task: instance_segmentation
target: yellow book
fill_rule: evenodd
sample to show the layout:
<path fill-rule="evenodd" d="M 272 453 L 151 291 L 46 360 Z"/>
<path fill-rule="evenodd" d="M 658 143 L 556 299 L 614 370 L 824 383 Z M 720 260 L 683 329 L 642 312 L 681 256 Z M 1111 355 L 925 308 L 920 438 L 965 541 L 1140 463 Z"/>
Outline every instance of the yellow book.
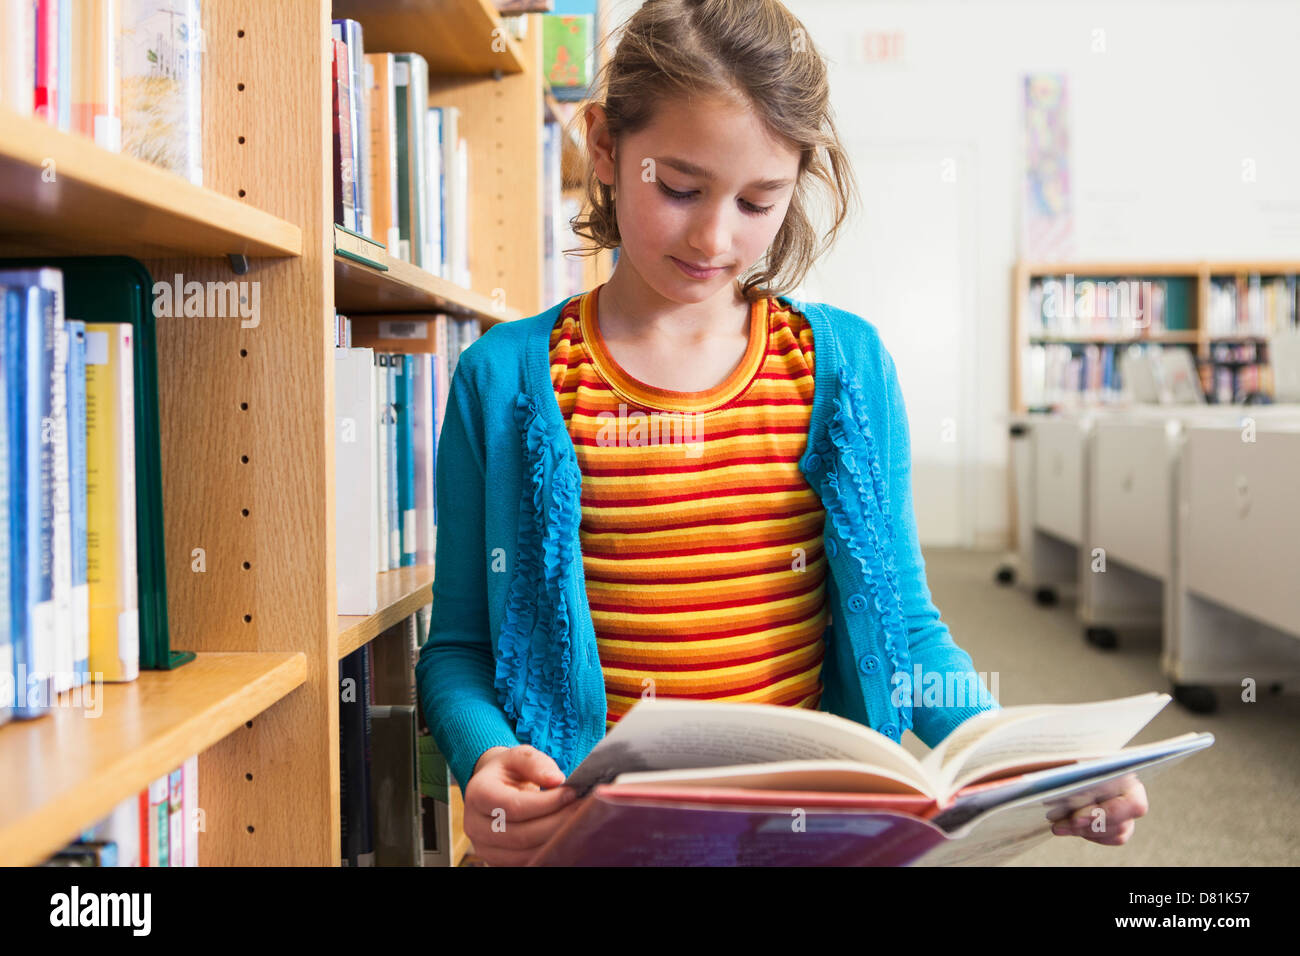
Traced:
<path fill-rule="evenodd" d="M 86 391 L 87 571 L 90 621 L 89 670 L 93 679 L 114 682 L 135 680 L 139 671 L 133 363 L 133 329 L 130 325 L 113 323 L 86 323 Z"/>

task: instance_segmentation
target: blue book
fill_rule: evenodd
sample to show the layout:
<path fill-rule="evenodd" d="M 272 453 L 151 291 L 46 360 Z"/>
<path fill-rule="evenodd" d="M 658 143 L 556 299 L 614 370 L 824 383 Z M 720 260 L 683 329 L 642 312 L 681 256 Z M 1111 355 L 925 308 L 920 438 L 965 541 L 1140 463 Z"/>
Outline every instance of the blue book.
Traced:
<path fill-rule="evenodd" d="M 416 520 L 415 493 L 414 430 L 413 420 L 415 357 L 409 354 L 394 355 L 397 391 L 396 398 L 397 468 L 400 550 L 399 566 L 414 566 L 418 547 L 418 532 Z"/>
<path fill-rule="evenodd" d="M 6 354 L 9 364 L 10 399 L 10 495 L 12 506 L 10 528 L 15 705 L 12 716 L 31 719 L 46 713 L 53 701 L 53 676 L 55 651 L 53 547 L 53 479 L 54 437 L 52 433 L 53 376 L 56 323 L 62 290 L 62 275 L 55 269 L 0 272 L 0 284 L 16 290 L 19 308 L 6 308 Z"/>
<path fill-rule="evenodd" d="M 15 312 L 21 309 L 21 296 L 16 291 L 0 287 L 0 396 L 4 403 L 0 408 L 0 726 L 11 719 L 14 699 L 14 665 L 12 631 L 13 627 L 10 564 L 11 560 L 10 533 L 10 474 L 9 411 L 14 403 L 10 387 L 12 380 L 9 365 L 10 343 L 7 331 L 9 324 L 8 316 L 11 305 Z"/>
<path fill-rule="evenodd" d="M 431 361 L 430 366 L 430 386 L 433 396 L 432 406 L 435 414 L 435 420 L 433 430 L 433 445 L 431 457 L 431 468 L 435 483 L 433 511 L 435 528 L 437 523 L 437 447 L 441 421 L 437 419 L 438 387 L 437 361 Z"/>
<path fill-rule="evenodd" d="M 390 568 L 401 567 L 401 511 L 399 505 L 399 480 L 397 409 L 398 402 L 397 381 L 397 370 L 400 364 L 400 357 L 389 353 L 387 373 L 389 377 L 389 403 L 385 438 L 388 444 L 388 510 L 389 554 Z"/>
<path fill-rule="evenodd" d="M 66 321 L 69 344 L 67 371 L 67 405 L 72 561 L 72 607 L 74 619 L 74 653 L 73 686 L 79 686 L 86 681 L 88 666 L 89 625 L 87 559 L 86 410 L 85 371 L 86 345 L 84 321 Z"/>

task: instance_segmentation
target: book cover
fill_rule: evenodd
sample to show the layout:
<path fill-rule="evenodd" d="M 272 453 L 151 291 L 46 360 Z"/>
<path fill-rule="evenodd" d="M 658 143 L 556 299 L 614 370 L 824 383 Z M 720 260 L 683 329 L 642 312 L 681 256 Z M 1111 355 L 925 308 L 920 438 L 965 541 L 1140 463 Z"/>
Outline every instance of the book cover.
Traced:
<path fill-rule="evenodd" d="M 52 447 L 52 543 L 55 647 L 54 692 L 58 695 L 72 688 L 75 652 L 72 595 L 72 555 L 73 547 L 71 522 L 67 399 L 67 372 L 69 343 L 63 315 L 61 296 L 56 307 L 54 360 L 50 387 L 51 407 L 49 424 Z"/>
<path fill-rule="evenodd" d="M 169 865 L 174 867 L 185 866 L 184 851 L 183 772 L 182 768 L 178 768 L 169 774 L 167 778 L 168 792 L 166 820 L 168 829 Z"/>
<path fill-rule="evenodd" d="M 138 598 L 136 520 L 133 329 L 129 325 L 112 323 L 86 323 L 86 415 L 87 577 L 90 626 L 89 671 L 108 682 L 133 681 L 139 674 Z"/>
<path fill-rule="evenodd" d="M 446 187 L 442 139 L 444 132 L 444 107 L 431 107 L 427 113 L 427 135 L 428 223 L 426 239 L 429 245 L 428 271 L 443 277 L 451 277 L 446 268 Z"/>
<path fill-rule="evenodd" d="M 402 545 L 401 540 L 402 512 L 399 488 L 399 474 L 402 463 L 399 458 L 399 432 L 397 415 L 400 398 L 398 387 L 398 370 L 401 366 L 401 357 L 391 354 L 387 355 L 388 405 L 386 409 L 387 471 L 387 488 L 388 512 L 387 521 L 389 545 L 388 563 L 390 568 L 402 567 Z"/>
<path fill-rule="evenodd" d="M 344 615 L 368 615 L 377 611 L 378 495 L 376 463 L 378 418 L 375 406 L 375 374 L 374 351 L 368 348 L 335 349 L 336 481 L 336 547 L 337 613 Z"/>
<path fill-rule="evenodd" d="M 0 4 L 0 36 L 5 37 L 5 55 L 0 61 L 0 103 L 22 116 L 32 116 L 35 96 L 37 35 L 36 31 L 37 5 L 30 2 Z"/>
<path fill-rule="evenodd" d="M 169 776 L 162 776 L 151 783 L 148 789 L 148 801 L 147 805 L 148 823 L 149 866 L 166 867 L 170 865 L 169 844 Z"/>
<path fill-rule="evenodd" d="M 202 186 L 202 22 L 199 0 L 121 0 L 121 33 L 120 37 L 121 151 L 172 171 Z"/>
<path fill-rule="evenodd" d="M 196 754 L 186 759 L 182 767 L 182 802 L 183 806 L 182 815 L 184 833 L 183 838 L 184 866 L 191 867 L 198 867 L 198 836 L 200 829 L 199 778 L 198 755 Z"/>
<path fill-rule="evenodd" d="M 85 323 L 68 319 L 69 357 L 67 367 L 67 401 L 71 539 L 72 547 L 71 583 L 74 660 L 73 686 L 79 686 L 87 680 L 89 649 L 89 593 L 87 581 L 86 535 L 87 531 L 85 379 Z"/>
<path fill-rule="evenodd" d="M 594 15 L 568 15 L 542 14 L 543 40 L 543 54 L 542 65 L 543 73 L 557 95 L 565 87 L 587 87 L 591 81 L 590 67 L 594 21 Z"/>
<path fill-rule="evenodd" d="M 410 704 L 376 704 L 372 709 L 372 731 L 374 823 L 375 866 L 423 866 L 417 769 L 415 707 Z"/>
<path fill-rule="evenodd" d="M 351 124 L 352 109 L 351 98 L 351 77 L 346 44 L 341 40 L 334 37 L 331 41 L 332 60 L 333 132 L 334 221 L 354 232 L 358 231 L 354 186 L 355 173 L 354 142 Z"/>
<path fill-rule="evenodd" d="M 71 31 L 72 51 L 71 74 L 71 125 L 73 130 L 94 139 L 99 146 L 114 152 L 120 151 L 121 133 L 118 54 L 117 47 L 121 25 L 120 0 L 73 0 Z"/>
<path fill-rule="evenodd" d="M 418 533 L 415 490 L 414 431 L 412 408 L 414 401 L 414 378 L 415 356 L 408 354 L 393 354 L 397 393 L 396 409 L 399 540 L 400 546 L 399 567 L 414 566 L 418 545 Z"/>
<path fill-rule="evenodd" d="M 396 198 L 396 153 L 394 147 L 396 105 L 392 78 L 393 58 L 392 53 L 375 53 L 365 55 L 366 76 L 369 99 L 367 106 L 369 112 L 370 148 L 367 168 L 372 205 L 371 220 L 372 237 L 386 245 L 395 257 L 400 236 L 396 230 L 397 217 Z"/>
<path fill-rule="evenodd" d="M 0 286 L 0 395 L 5 403 L 0 408 L 0 726 L 12 719 L 15 687 L 12 628 L 13 622 L 11 597 L 11 562 L 13 557 L 10 534 L 11 523 L 9 410 L 17 403 L 11 392 L 12 384 L 9 355 L 10 343 L 8 334 L 10 298 L 17 309 L 20 297 L 16 291 Z"/>
<path fill-rule="evenodd" d="M 57 662 L 54 580 L 54 441 L 52 416 L 56 337 L 62 301 L 62 274 L 54 269 L 0 271 L 0 286 L 7 287 L 6 329 L 9 391 L 10 492 L 10 567 L 13 628 L 11 634 L 14 663 L 14 717 L 31 718 L 43 715 L 54 702 L 54 672 Z"/>
<path fill-rule="evenodd" d="M 428 67 L 423 57 L 414 53 L 396 53 L 394 57 L 394 77 L 397 119 L 397 148 L 399 218 L 398 222 L 401 247 L 405 253 L 401 257 L 431 272 L 436 272 L 436 267 L 428 260 L 427 231 L 428 200 L 426 135 L 428 90 Z"/>

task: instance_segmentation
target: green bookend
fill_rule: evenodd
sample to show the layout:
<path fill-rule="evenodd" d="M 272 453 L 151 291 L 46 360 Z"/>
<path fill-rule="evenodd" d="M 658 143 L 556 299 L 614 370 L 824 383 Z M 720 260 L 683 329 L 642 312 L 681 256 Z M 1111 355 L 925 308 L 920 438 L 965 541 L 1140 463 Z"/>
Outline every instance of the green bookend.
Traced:
<path fill-rule="evenodd" d="M 170 670 L 195 658 L 195 652 L 170 650 L 166 583 L 156 335 L 152 305 L 153 279 L 142 263 L 128 256 L 58 257 L 6 261 L 10 266 L 53 267 L 63 271 L 66 316 L 77 321 L 128 323 L 135 329 L 135 404 L 139 635 L 140 669 Z"/>

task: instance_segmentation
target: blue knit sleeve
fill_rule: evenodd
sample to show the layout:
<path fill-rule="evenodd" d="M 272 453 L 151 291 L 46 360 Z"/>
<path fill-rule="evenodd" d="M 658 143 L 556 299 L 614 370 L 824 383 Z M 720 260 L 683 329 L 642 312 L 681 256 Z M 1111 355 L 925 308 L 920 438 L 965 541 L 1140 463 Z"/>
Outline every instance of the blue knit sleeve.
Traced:
<path fill-rule="evenodd" d="M 462 356 L 450 388 L 436 461 L 437 527 L 431 629 L 416 666 L 419 699 L 429 730 L 463 793 L 477 761 L 483 752 L 492 746 L 517 746 L 519 742 L 494 690 L 495 663 L 490 635 L 487 595 L 485 532 L 485 454 L 480 407 L 473 390 L 466 354 Z"/>
<path fill-rule="evenodd" d="M 934 747 L 962 722 L 977 713 L 1000 707 L 975 669 L 969 654 L 955 643 L 932 598 L 925 576 L 925 566 L 919 543 L 912 496 L 911 453 L 908 419 L 895 364 L 882 344 L 882 375 L 887 398 L 890 513 L 894 539 L 894 552 L 913 674 L 907 676 L 911 683 L 913 731 L 927 746 Z M 914 681 L 919 666 L 922 682 Z"/>

